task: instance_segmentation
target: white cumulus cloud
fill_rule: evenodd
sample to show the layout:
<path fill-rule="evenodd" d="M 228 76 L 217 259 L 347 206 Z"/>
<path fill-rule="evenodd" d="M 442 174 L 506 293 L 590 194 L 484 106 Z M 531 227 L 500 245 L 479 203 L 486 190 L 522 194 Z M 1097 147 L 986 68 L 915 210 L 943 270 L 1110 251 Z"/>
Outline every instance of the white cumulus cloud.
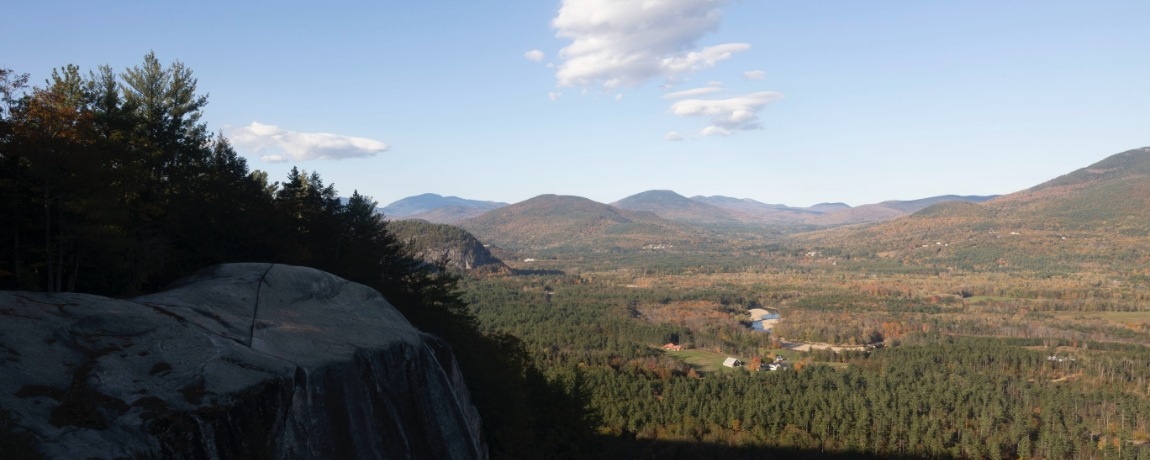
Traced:
<path fill-rule="evenodd" d="M 665 140 L 670 141 L 681 141 L 685 138 L 684 137 L 676 131 L 670 131 L 672 132 L 668 132 L 665 136 Z"/>
<path fill-rule="evenodd" d="M 728 59 L 735 53 L 748 49 L 750 45 L 739 43 L 722 44 L 698 49 L 696 43 L 702 36 L 717 29 L 721 21 L 720 7 L 732 0 L 563 0 L 561 8 L 550 24 L 558 37 L 571 41 L 559 54 L 562 61 L 556 72 L 558 87 L 601 87 L 607 89 L 636 86 L 654 78 L 674 79 L 678 76 L 713 66 L 720 61 Z"/>
<path fill-rule="evenodd" d="M 224 130 L 231 142 L 242 150 L 261 155 L 261 159 L 268 162 L 299 161 L 322 159 L 335 160 L 360 157 L 370 157 L 389 149 L 388 144 L 372 139 L 328 133 L 310 133 L 285 130 L 277 126 L 254 122 L 249 126 Z"/>
<path fill-rule="evenodd" d="M 761 70 L 753 70 L 751 71 L 747 71 L 743 72 L 744 78 L 750 80 L 761 80 L 765 79 L 765 72 Z"/>
<path fill-rule="evenodd" d="M 535 49 L 528 51 L 524 54 L 524 57 L 529 60 L 535 62 L 541 62 L 545 57 L 544 53 L 540 50 Z"/>
<path fill-rule="evenodd" d="M 761 129 L 762 126 L 757 113 L 772 102 L 781 98 L 781 94 L 776 92 L 762 91 L 725 99 L 686 99 L 673 103 L 670 109 L 673 114 L 681 116 L 704 116 L 710 118 L 710 124 L 700 131 L 700 136 L 729 136 L 738 131 Z"/>

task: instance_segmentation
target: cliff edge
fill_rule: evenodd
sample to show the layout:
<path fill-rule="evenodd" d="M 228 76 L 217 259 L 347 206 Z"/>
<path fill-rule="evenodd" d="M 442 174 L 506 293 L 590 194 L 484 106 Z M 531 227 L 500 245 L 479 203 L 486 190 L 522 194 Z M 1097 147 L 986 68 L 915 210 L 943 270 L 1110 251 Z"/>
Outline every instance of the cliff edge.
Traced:
<path fill-rule="evenodd" d="M 41 452 L 49 458 L 356 458 L 397 459 L 426 458 L 487 458 L 478 414 L 471 403 L 459 369 L 447 344 L 414 328 L 377 291 L 314 269 L 272 264 L 228 264 L 205 269 L 156 294 L 124 300 L 81 294 L 0 292 L 0 406 L 15 415 L 19 427 L 36 438 Z"/>

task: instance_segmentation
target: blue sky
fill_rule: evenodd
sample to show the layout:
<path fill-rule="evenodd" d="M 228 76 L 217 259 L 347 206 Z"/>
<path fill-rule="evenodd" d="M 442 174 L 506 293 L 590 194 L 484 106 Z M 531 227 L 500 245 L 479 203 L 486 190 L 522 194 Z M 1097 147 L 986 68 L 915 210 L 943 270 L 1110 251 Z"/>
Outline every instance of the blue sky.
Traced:
<path fill-rule="evenodd" d="M 28 74 L 40 86 L 54 68 L 73 63 L 88 71 L 106 63 L 119 71 L 138 64 L 150 50 L 163 62 L 180 61 L 192 69 L 209 101 L 203 118 L 212 130 L 225 132 L 252 166 L 281 179 L 292 166 L 317 171 L 345 195 L 357 189 L 382 203 L 426 192 L 513 203 L 544 193 L 578 195 L 606 203 L 649 189 L 671 189 L 685 195 L 723 195 L 798 206 L 838 200 L 853 205 L 947 194 L 1001 194 L 1020 190 L 1125 150 L 1150 145 L 1150 1 L 797 2 L 702 0 L 575 0 L 479 2 L 245 2 L 42 1 L 8 4 L 0 18 L 0 66 Z"/>

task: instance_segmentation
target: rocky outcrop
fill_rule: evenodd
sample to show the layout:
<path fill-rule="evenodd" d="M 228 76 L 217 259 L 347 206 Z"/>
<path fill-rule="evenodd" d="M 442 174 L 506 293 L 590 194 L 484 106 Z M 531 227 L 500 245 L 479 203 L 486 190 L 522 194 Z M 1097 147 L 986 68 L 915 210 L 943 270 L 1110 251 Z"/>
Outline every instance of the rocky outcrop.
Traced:
<path fill-rule="evenodd" d="M 447 269 L 456 273 L 489 274 L 510 274 L 511 270 L 503 261 L 491 254 L 487 247 L 466 230 L 448 224 L 437 224 L 419 220 L 390 221 L 387 228 L 417 257 L 431 264 L 443 264 Z"/>
<path fill-rule="evenodd" d="M 449 347 L 445 343 L 412 327 L 377 291 L 313 269 L 269 264 L 230 264 L 204 270 L 160 293 L 123 301 L 90 295 L 0 292 L 0 405 L 18 417 L 19 426 L 37 439 L 42 453 L 51 458 L 380 458 L 487 458 L 479 421 Z"/>

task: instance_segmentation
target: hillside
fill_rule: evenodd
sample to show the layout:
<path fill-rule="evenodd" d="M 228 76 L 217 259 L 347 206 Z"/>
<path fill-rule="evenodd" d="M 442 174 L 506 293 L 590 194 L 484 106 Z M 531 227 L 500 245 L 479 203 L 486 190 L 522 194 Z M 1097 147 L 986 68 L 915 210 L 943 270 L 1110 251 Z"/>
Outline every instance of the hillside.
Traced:
<path fill-rule="evenodd" d="M 706 240 L 702 233 L 687 226 L 663 219 L 651 213 L 627 211 L 580 197 L 571 196 L 541 195 L 525 201 L 491 211 L 480 216 L 460 222 L 460 226 L 488 243 L 515 250 L 572 250 L 605 251 L 624 249 L 639 249 L 651 246 L 677 246 L 692 245 Z"/>
<path fill-rule="evenodd" d="M 987 201 L 997 197 L 997 195 L 991 196 L 970 196 L 945 195 L 914 200 L 902 201 L 897 200 L 885 201 L 877 204 L 880 206 L 896 210 L 904 213 L 909 214 L 919 211 L 935 204 L 947 202 L 960 202 L 979 203 Z"/>
<path fill-rule="evenodd" d="M 892 200 L 874 204 L 869 204 L 853 207 L 841 203 L 821 204 L 805 209 L 812 210 L 820 209 L 824 211 L 819 215 L 810 217 L 807 222 L 811 224 L 825 226 L 835 226 L 886 221 L 905 216 L 939 203 L 958 202 L 980 203 L 990 200 L 994 196 L 967 196 L 945 195 L 913 200 Z"/>
<path fill-rule="evenodd" d="M 421 218 L 434 222 L 436 220 L 426 218 L 430 216 L 435 217 L 430 212 L 443 208 L 450 207 L 461 208 L 465 210 L 477 210 L 478 214 L 507 205 L 507 203 L 473 200 L 452 196 L 445 197 L 434 193 L 425 193 L 425 194 L 408 197 L 394 202 L 382 208 L 382 212 L 388 219 Z M 443 215 L 460 215 L 468 212 L 454 211 Z"/>
<path fill-rule="evenodd" d="M 713 205 L 691 199 L 669 190 L 650 190 L 624 198 L 609 205 L 625 210 L 650 212 L 665 219 L 682 222 L 705 223 L 720 223 L 735 222 L 736 218 L 726 211 Z"/>
<path fill-rule="evenodd" d="M 446 224 L 454 225 L 461 221 L 481 215 L 490 210 L 482 207 L 474 207 L 458 205 L 448 205 L 398 218 L 405 220 L 421 220 L 433 223 Z"/>
<path fill-rule="evenodd" d="M 832 253 L 867 254 L 917 265 L 931 265 L 953 269 L 1002 270 L 1013 269 L 1067 271 L 1144 267 L 1150 260 L 1150 172 L 1150 147 L 1121 153 L 1029 189 L 980 203 L 950 202 L 932 205 L 904 218 L 878 224 L 821 231 L 795 237 L 797 241 L 810 247 L 826 249 Z"/>
<path fill-rule="evenodd" d="M 430 263 L 445 263 L 449 269 L 458 272 L 487 273 L 510 273 L 510 269 L 499 259 L 493 256 L 481 242 L 465 230 L 449 225 L 410 219 L 390 222 L 387 227 L 399 240 L 407 245 L 417 256 Z"/>

